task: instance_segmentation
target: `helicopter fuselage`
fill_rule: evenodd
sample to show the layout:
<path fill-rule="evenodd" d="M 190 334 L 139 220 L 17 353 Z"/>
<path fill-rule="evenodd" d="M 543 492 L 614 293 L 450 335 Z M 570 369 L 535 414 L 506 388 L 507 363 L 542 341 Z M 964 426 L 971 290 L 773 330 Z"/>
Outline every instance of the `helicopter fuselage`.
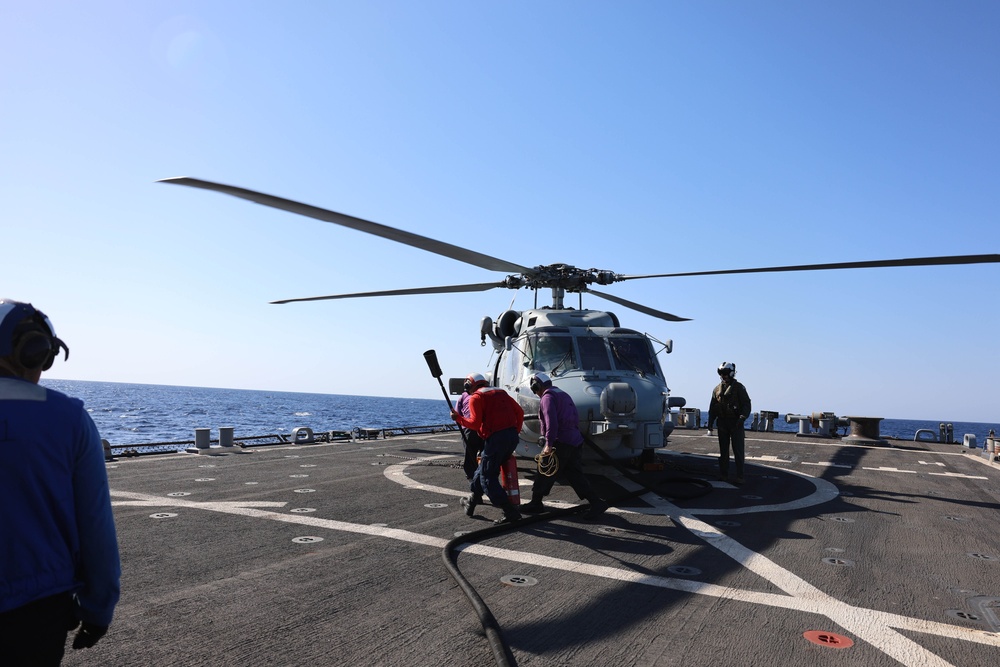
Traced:
<path fill-rule="evenodd" d="M 542 308 L 524 311 L 506 311 L 494 325 L 489 318 L 484 318 L 482 327 L 483 341 L 488 335 L 499 355 L 489 374 L 493 385 L 504 389 L 516 399 L 526 412 L 518 452 L 531 457 L 539 452 L 540 423 L 538 417 L 540 399 L 529 389 L 529 380 L 537 372 L 545 372 L 556 386 L 572 397 L 580 415 L 580 429 L 585 439 L 614 459 L 637 457 L 664 446 L 673 424 L 669 417 L 671 407 L 684 406 L 684 398 L 672 397 L 650 339 L 637 331 L 620 327 L 615 314 L 602 311 Z"/>

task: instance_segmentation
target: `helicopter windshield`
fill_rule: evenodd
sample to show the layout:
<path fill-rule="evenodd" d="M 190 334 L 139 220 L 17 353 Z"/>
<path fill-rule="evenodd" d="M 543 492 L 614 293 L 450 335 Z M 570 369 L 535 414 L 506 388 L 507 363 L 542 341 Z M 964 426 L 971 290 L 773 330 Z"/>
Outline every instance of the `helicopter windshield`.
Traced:
<path fill-rule="evenodd" d="M 577 338 L 577 342 L 580 353 L 581 362 L 580 366 L 585 370 L 591 371 L 604 370 L 611 370 L 612 367 L 607 347 L 605 343 L 605 339 L 599 336 L 581 336 Z"/>
<path fill-rule="evenodd" d="M 529 346 L 532 370 L 554 374 L 577 368 L 576 358 L 571 336 L 565 335 L 553 335 L 542 333 L 529 337 Z"/>
<path fill-rule="evenodd" d="M 540 332 L 529 335 L 526 366 L 535 371 L 540 371 L 555 375 L 572 370 L 599 371 L 615 370 L 636 372 L 644 376 L 658 376 L 658 368 L 649 342 L 642 335 L 612 335 L 607 337 L 598 335 L 570 335 L 566 333 Z"/>
<path fill-rule="evenodd" d="M 656 375 L 656 366 L 647 339 L 637 336 L 631 336 L 621 337 L 613 336 L 608 338 L 615 364 L 618 369 L 635 371 L 642 375 Z"/>

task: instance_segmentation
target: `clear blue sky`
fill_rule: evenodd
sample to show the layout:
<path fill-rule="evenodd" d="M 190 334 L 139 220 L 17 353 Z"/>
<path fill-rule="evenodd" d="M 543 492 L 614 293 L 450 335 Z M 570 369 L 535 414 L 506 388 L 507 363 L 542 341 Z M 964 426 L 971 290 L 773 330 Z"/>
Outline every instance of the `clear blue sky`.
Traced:
<path fill-rule="evenodd" d="M 181 1 L 7 2 L 0 3 L 0 197 L 3 225 L 0 295 L 31 301 L 48 313 L 73 353 L 49 373 L 55 378 L 426 398 L 441 397 L 421 354 L 434 347 L 447 376 L 485 369 L 490 349 L 479 347 L 479 318 L 533 303 L 527 291 L 270 305 L 280 298 L 498 280 L 500 275 L 364 234 L 213 193 L 153 183 L 160 178 L 185 175 L 251 188 L 381 222 L 529 266 L 557 262 L 637 274 L 1000 251 L 1000 3 L 989 1 L 574 2 L 345 2 Z M 605 290 L 694 320 L 669 324 L 590 297 L 584 307 L 613 309 L 625 325 L 675 342 L 674 353 L 661 358 L 674 394 L 705 408 L 719 362 L 734 361 L 758 409 L 942 420 L 1000 421 L 999 265 L 635 280 Z"/>

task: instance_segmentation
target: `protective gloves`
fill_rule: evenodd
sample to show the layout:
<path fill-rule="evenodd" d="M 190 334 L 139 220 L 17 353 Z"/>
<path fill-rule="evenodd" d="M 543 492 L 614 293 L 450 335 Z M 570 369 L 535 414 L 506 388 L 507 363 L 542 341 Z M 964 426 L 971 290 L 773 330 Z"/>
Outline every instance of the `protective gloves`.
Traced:
<path fill-rule="evenodd" d="M 96 625 L 83 621 L 74 638 L 72 646 L 73 649 L 90 648 L 94 646 L 102 636 L 103 637 L 106 633 L 109 627 Z"/>

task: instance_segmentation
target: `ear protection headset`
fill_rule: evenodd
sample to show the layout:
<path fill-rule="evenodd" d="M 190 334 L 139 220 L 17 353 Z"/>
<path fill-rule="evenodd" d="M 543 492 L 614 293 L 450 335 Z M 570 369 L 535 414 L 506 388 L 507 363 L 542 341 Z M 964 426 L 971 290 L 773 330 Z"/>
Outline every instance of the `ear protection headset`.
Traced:
<path fill-rule="evenodd" d="M 55 336 L 51 323 L 45 315 L 29 304 L 6 299 L 0 299 L 0 357 L 11 357 L 15 363 L 30 371 L 50 369 L 61 347 L 65 352 L 65 358 L 68 359 L 68 346 L 60 339 Z"/>
<path fill-rule="evenodd" d="M 551 384 L 551 380 L 547 374 L 543 373 L 535 373 L 529 380 L 529 388 L 533 393 L 537 394 Z"/>

